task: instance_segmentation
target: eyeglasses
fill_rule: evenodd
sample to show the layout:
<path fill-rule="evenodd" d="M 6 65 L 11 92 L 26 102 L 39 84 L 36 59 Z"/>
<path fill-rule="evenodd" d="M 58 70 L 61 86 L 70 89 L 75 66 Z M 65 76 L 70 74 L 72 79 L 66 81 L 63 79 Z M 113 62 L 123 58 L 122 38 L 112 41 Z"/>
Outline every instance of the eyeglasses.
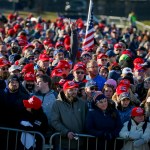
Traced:
<path fill-rule="evenodd" d="M 144 81 L 145 84 L 150 84 L 150 81 Z"/>
<path fill-rule="evenodd" d="M 8 68 L 0 68 L 0 70 L 4 70 L 2 71 L 8 70 Z"/>
<path fill-rule="evenodd" d="M 103 61 L 107 61 L 107 59 L 100 59 Z"/>
<path fill-rule="evenodd" d="M 85 73 L 81 71 L 77 71 L 76 74 L 83 74 Z"/>
<path fill-rule="evenodd" d="M 121 51 L 121 49 L 116 49 L 116 51 Z"/>
<path fill-rule="evenodd" d="M 97 92 L 98 88 L 93 86 L 94 87 L 90 87 L 90 90 L 96 90 Z"/>
<path fill-rule="evenodd" d="M 28 60 L 34 60 L 34 57 L 29 57 Z"/>

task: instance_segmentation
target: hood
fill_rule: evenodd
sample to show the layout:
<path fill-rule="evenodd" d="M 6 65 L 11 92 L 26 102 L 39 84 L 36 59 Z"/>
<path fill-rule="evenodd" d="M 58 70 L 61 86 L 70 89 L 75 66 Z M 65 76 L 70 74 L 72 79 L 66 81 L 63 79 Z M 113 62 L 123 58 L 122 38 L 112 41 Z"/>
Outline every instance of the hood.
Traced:
<path fill-rule="evenodd" d="M 58 100 L 63 101 L 69 104 L 71 104 L 71 103 L 66 97 L 63 91 L 61 91 L 58 95 L 57 101 Z M 79 99 L 76 98 L 72 101 L 75 102 Z"/>

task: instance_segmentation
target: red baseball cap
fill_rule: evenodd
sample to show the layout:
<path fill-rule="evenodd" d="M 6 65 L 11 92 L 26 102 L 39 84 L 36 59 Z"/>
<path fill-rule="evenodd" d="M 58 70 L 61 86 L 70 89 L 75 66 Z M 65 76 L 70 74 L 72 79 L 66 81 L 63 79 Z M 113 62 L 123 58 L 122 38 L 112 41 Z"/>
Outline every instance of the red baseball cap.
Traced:
<path fill-rule="evenodd" d="M 16 33 L 20 27 L 21 29 L 21 25 L 20 24 L 16 24 L 13 28 Z"/>
<path fill-rule="evenodd" d="M 60 60 L 55 68 L 55 69 L 62 68 L 60 69 L 65 68 L 69 68 L 70 70 L 70 65 L 67 61 L 63 60 Z"/>
<path fill-rule="evenodd" d="M 18 41 L 18 45 L 21 46 L 26 46 L 28 43 L 26 40 L 20 39 Z"/>
<path fill-rule="evenodd" d="M 63 85 L 63 89 L 64 91 L 68 89 L 78 88 L 80 86 L 73 81 L 69 81 L 65 82 L 65 84 Z"/>
<path fill-rule="evenodd" d="M 106 54 L 102 53 L 98 55 L 97 58 L 97 59 L 101 59 L 103 57 L 108 58 L 108 56 Z"/>
<path fill-rule="evenodd" d="M 10 64 L 6 59 L 2 58 L 0 60 L 0 67 L 4 67 L 5 66 L 10 65 Z"/>
<path fill-rule="evenodd" d="M 40 54 L 39 56 L 39 60 L 44 61 L 49 61 L 49 55 L 45 54 Z"/>
<path fill-rule="evenodd" d="M 119 95 L 124 92 L 128 92 L 129 87 L 128 86 L 123 84 L 119 84 L 116 89 L 117 96 L 118 95 Z"/>
<path fill-rule="evenodd" d="M 51 77 L 58 76 L 59 77 L 63 76 L 64 73 L 63 73 L 62 69 L 58 68 L 59 69 L 54 69 L 51 73 Z"/>
<path fill-rule="evenodd" d="M 43 26 L 39 23 L 35 26 L 35 29 L 42 31 L 43 30 Z"/>
<path fill-rule="evenodd" d="M 42 104 L 42 101 L 37 97 L 33 96 L 28 100 L 23 100 L 23 103 L 26 108 L 31 108 L 37 110 L 40 108 L 41 108 Z"/>
<path fill-rule="evenodd" d="M 64 79 L 60 79 L 59 83 L 58 84 L 63 87 L 63 85 L 69 80 Z"/>
<path fill-rule="evenodd" d="M 119 84 L 124 85 L 126 85 L 129 89 L 130 85 L 130 81 L 127 79 L 123 79 L 121 80 L 120 80 Z"/>
<path fill-rule="evenodd" d="M 26 64 L 23 68 L 21 72 L 23 73 L 27 73 L 30 72 L 34 73 L 34 66 L 31 62 L 30 64 Z"/>
<path fill-rule="evenodd" d="M 60 41 L 58 42 L 56 42 L 55 47 L 56 48 L 60 47 L 64 47 L 64 43 Z"/>
<path fill-rule="evenodd" d="M 52 43 L 51 42 L 50 40 L 45 39 L 43 42 L 44 45 L 48 45 Z"/>
<path fill-rule="evenodd" d="M 119 49 L 117 48 L 121 49 L 122 47 L 123 46 L 119 43 L 116 43 L 114 46 L 114 48 Z"/>
<path fill-rule="evenodd" d="M 26 45 L 23 49 L 23 51 L 24 51 L 29 48 L 35 49 L 34 48 L 36 47 L 34 45 L 30 44 Z"/>
<path fill-rule="evenodd" d="M 129 56 L 130 57 L 132 57 L 132 52 L 128 50 L 125 50 L 121 53 L 124 54 L 125 54 Z"/>
<path fill-rule="evenodd" d="M 79 69 L 83 69 L 85 72 L 86 68 L 86 67 L 84 63 L 83 62 L 79 62 L 75 64 L 73 68 L 74 72 L 75 71 Z"/>
<path fill-rule="evenodd" d="M 145 70 L 145 67 L 140 64 L 136 64 L 134 67 L 134 71 L 137 70 Z"/>
<path fill-rule="evenodd" d="M 144 59 L 139 57 L 139 58 L 134 59 L 133 63 L 134 65 L 139 64 L 143 64 L 144 63 Z"/>
<path fill-rule="evenodd" d="M 140 107 L 136 107 L 132 109 L 131 114 L 132 117 L 139 116 L 143 116 L 144 114 L 144 110 Z"/>
<path fill-rule="evenodd" d="M 26 81 L 35 81 L 36 77 L 34 73 L 30 72 L 29 72 L 25 74 L 24 79 Z"/>
<path fill-rule="evenodd" d="M 9 34 L 7 35 L 14 35 L 15 33 L 14 29 L 9 29 L 7 33 Z"/>

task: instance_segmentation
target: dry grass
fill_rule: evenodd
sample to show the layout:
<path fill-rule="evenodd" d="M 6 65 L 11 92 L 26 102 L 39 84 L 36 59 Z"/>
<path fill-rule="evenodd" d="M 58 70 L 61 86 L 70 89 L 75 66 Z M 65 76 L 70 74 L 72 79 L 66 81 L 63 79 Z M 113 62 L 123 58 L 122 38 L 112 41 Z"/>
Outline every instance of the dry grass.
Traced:
<path fill-rule="evenodd" d="M 141 22 L 145 24 L 145 25 L 149 25 L 150 27 L 150 21 L 146 20 Z"/>

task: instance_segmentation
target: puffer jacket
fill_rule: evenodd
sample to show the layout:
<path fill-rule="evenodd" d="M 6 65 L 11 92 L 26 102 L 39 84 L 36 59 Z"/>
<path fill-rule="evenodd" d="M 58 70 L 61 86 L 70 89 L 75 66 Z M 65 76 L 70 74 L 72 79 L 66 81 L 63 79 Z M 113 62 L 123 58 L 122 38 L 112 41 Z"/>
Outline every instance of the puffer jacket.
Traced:
<path fill-rule="evenodd" d="M 131 117 L 130 117 L 132 109 L 135 107 L 131 105 L 127 106 L 129 107 L 123 108 L 120 106 L 121 107 L 117 107 L 121 120 L 123 124 L 127 121 L 129 121 Z"/>
<path fill-rule="evenodd" d="M 125 122 L 123 127 L 119 134 L 120 136 L 121 137 L 127 140 L 126 142 L 125 140 L 125 144 L 122 149 L 123 150 L 148 150 L 150 149 L 148 143 L 150 140 L 150 123 L 147 122 L 147 125 L 145 130 L 143 134 L 143 126 L 144 122 L 142 122 L 137 125 L 134 121 L 135 120 L 131 120 L 131 128 L 129 132 L 128 126 L 128 122 L 130 121 Z M 137 140 L 138 139 L 144 139 L 145 143 L 137 147 L 136 148 L 133 144 L 135 140 Z M 132 140 L 128 140 L 131 139 L 131 133 L 132 135 Z"/>

